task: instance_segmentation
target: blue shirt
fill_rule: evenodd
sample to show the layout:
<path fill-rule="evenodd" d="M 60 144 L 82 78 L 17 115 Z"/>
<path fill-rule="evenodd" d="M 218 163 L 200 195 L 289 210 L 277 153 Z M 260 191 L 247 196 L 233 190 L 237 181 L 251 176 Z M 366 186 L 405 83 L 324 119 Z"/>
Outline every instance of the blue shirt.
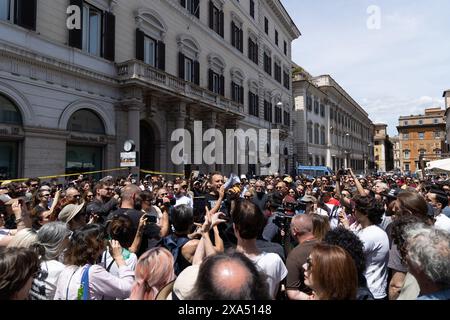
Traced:
<path fill-rule="evenodd" d="M 450 300 L 450 289 L 446 289 L 446 290 L 436 292 L 424 295 L 419 296 L 417 299 L 418 300 Z"/>

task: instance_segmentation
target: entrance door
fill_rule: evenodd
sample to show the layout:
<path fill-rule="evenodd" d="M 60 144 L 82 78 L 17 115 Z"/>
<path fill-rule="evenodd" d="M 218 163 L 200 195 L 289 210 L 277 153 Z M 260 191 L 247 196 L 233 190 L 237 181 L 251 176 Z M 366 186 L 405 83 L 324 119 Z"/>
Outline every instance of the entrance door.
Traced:
<path fill-rule="evenodd" d="M 141 121 L 140 124 L 140 168 L 144 170 L 160 170 L 156 166 L 156 154 L 157 152 L 155 144 L 155 137 L 154 132 L 150 125 L 145 121 Z"/>

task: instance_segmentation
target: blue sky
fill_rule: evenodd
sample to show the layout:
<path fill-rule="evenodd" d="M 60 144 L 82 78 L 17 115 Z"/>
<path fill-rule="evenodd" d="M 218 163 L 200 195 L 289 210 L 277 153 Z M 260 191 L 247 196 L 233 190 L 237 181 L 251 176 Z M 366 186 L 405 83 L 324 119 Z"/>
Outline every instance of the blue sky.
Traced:
<path fill-rule="evenodd" d="M 303 35 L 293 43 L 292 59 L 313 75 L 330 74 L 368 113 L 372 121 L 388 123 L 389 135 L 397 134 L 396 126 L 400 115 L 421 114 L 425 108 L 437 106 L 444 107 L 443 91 L 450 88 L 450 1 L 446 0 L 415 1 L 399 0 L 318 0 L 314 1 L 282 0 L 283 4 Z M 372 15 L 366 12 L 372 4 L 380 8 L 380 29 L 368 29 L 367 22 Z"/>

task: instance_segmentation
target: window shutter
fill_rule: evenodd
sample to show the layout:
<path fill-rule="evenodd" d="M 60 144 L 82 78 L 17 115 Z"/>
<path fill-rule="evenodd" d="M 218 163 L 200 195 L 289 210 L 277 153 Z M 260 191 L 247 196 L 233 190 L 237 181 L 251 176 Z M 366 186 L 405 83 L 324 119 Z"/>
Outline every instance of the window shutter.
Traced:
<path fill-rule="evenodd" d="M 234 91 L 235 87 L 235 84 L 232 80 L 231 85 L 231 93 L 232 101 L 236 101 L 235 90 Z"/>
<path fill-rule="evenodd" d="M 15 23 L 18 25 L 27 29 L 35 31 L 36 29 L 36 22 L 37 4 L 37 0 L 16 0 L 15 17 Z"/>
<path fill-rule="evenodd" d="M 244 30 L 240 29 L 239 34 L 239 49 L 243 54 L 243 31 Z"/>
<path fill-rule="evenodd" d="M 179 77 L 182 79 L 186 78 L 185 77 L 185 57 L 180 51 L 179 54 Z"/>
<path fill-rule="evenodd" d="M 255 61 L 258 66 L 259 64 L 259 48 L 257 43 L 256 42 L 254 49 L 255 47 L 255 53 L 256 59 Z"/>
<path fill-rule="evenodd" d="M 209 1 L 209 25 L 211 29 L 214 29 L 213 18 L 214 10 L 214 6 L 212 2 L 213 1 Z"/>
<path fill-rule="evenodd" d="M 82 49 L 82 37 L 83 31 L 82 33 L 83 23 L 83 1 L 81 0 L 70 0 L 70 5 L 75 5 L 79 7 L 81 16 L 80 18 L 81 22 L 81 28 L 79 29 L 75 29 L 69 30 L 69 46 L 74 47 L 80 49 Z"/>
<path fill-rule="evenodd" d="M 244 90 L 243 86 L 240 86 L 240 103 L 243 104 L 244 104 Z"/>
<path fill-rule="evenodd" d="M 259 97 L 257 94 L 256 97 L 254 104 L 255 104 L 255 111 L 256 111 L 255 113 L 258 118 L 259 116 Z"/>
<path fill-rule="evenodd" d="M 223 37 L 224 37 L 224 12 L 222 11 L 220 11 L 219 16 L 219 26 L 220 30 L 219 34 Z"/>
<path fill-rule="evenodd" d="M 144 61 L 144 41 L 145 35 L 144 37 L 144 32 L 139 29 L 136 29 L 136 59 L 139 60 Z"/>
<path fill-rule="evenodd" d="M 234 22 L 231 22 L 231 42 L 233 46 L 236 46 L 236 34 L 235 32 L 236 26 Z"/>
<path fill-rule="evenodd" d="M 109 12 L 105 12 L 104 15 L 105 26 L 104 39 L 104 58 L 108 60 L 113 61 L 115 60 L 115 21 L 116 23 L 115 15 Z"/>
<path fill-rule="evenodd" d="M 161 41 L 158 41 L 157 46 L 158 51 L 157 55 L 158 63 L 158 69 L 165 71 L 165 43 Z"/>
<path fill-rule="evenodd" d="M 208 86 L 210 91 L 213 91 L 214 90 L 213 83 L 213 72 L 210 68 L 208 71 Z"/>
<path fill-rule="evenodd" d="M 180 4 L 182 7 L 186 7 L 186 0 L 180 0 Z"/>
<path fill-rule="evenodd" d="M 194 15 L 198 18 L 200 18 L 200 13 L 199 0 L 193 0 L 194 11 Z"/>
<path fill-rule="evenodd" d="M 223 96 L 225 96 L 225 79 L 223 75 L 221 75 L 220 78 L 220 94 Z"/>
<path fill-rule="evenodd" d="M 252 94 L 249 90 L 248 93 L 248 101 L 249 111 L 248 111 L 251 116 L 253 114 L 252 107 L 252 101 L 253 99 Z"/>
<path fill-rule="evenodd" d="M 200 65 L 198 61 L 194 61 L 194 82 L 196 85 L 200 85 Z"/>
<path fill-rule="evenodd" d="M 252 59 L 253 45 L 253 41 L 252 43 L 251 38 L 248 38 L 248 58 L 252 60 L 254 59 Z"/>

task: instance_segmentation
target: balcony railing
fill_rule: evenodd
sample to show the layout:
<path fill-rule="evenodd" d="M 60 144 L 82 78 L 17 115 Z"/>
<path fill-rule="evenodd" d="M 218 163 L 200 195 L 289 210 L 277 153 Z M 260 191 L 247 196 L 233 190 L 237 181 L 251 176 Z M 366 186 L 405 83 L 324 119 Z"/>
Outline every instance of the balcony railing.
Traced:
<path fill-rule="evenodd" d="M 185 81 L 177 77 L 155 68 L 138 60 L 131 60 L 117 64 L 117 71 L 119 80 L 124 82 L 138 80 L 174 94 L 175 95 L 181 95 L 194 101 L 199 101 L 202 103 L 212 105 L 217 108 L 226 112 L 231 112 L 243 116 L 243 105 L 235 102 L 190 82 Z"/>

